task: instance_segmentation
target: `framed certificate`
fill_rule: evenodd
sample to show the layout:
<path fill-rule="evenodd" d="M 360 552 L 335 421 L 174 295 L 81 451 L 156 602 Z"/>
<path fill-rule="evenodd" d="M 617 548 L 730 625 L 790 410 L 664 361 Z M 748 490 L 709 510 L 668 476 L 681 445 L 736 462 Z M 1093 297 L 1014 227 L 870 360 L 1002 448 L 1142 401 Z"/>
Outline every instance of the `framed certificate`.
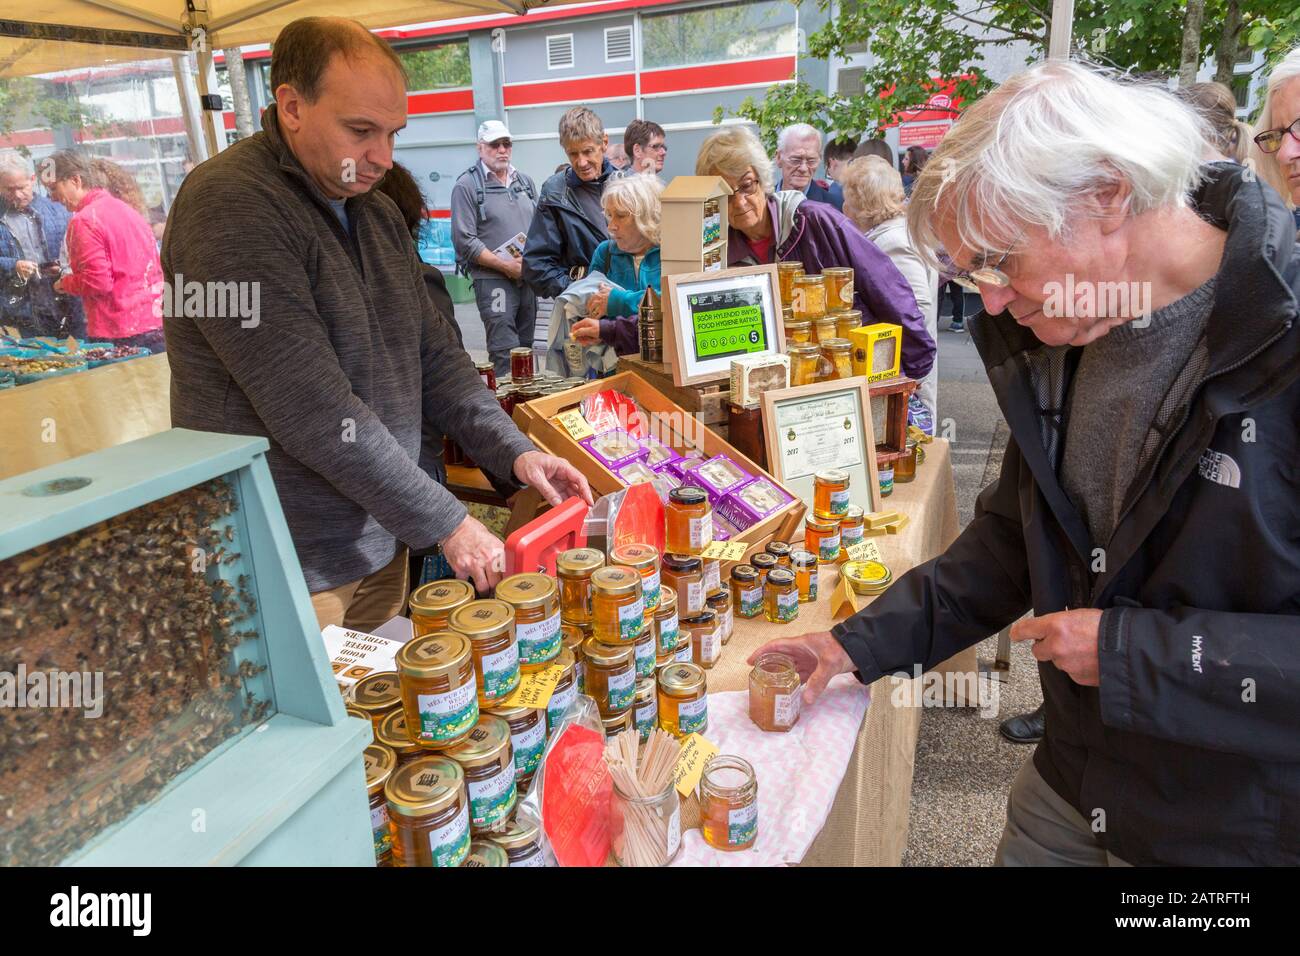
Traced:
<path fill-rule="evenodd" d="M 664 276 L 665 336 L 669 346 L 668 364 L 672 367 L 674 384 L 680 387 L 728 378 L 732 359 L 744 356 L 782 353 L 784 349 L 784 331 L 777 266 L 770 264 L 708 272 Z"/>
<path fill-rule="evenodd" d="M 859 376 L 764 392 L 762 396 L 763 418 L 770 472 L 780 483 L 812 508 L 814 475 L 822 470 L 837 469 L 850 475 L 850 500 L 868 513 L 880 510 L 879 481 L 867 378 Z"/>

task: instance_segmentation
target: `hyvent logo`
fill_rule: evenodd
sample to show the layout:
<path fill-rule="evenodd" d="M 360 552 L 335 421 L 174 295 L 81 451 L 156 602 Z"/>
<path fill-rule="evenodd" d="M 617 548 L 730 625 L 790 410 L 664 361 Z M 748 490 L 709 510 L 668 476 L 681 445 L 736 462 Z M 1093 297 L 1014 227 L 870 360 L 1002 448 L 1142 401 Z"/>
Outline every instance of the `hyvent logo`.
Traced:
<path fill-rule="evenodd" d="M 50 925 L 56 927 L 130 927 L 134 936 L 148 936 L 151 931 L 151 893 L 81 893 L 78 886 L 73 885 L 69 893 L 58 893 L 51 897 Z"/>

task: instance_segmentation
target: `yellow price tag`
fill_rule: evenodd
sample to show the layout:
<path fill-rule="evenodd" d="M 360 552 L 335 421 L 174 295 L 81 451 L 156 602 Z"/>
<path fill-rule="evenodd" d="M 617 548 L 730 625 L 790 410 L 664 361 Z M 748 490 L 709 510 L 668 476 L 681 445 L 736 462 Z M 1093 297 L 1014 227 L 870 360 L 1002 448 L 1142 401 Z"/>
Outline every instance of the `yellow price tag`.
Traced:
<path fill-rule="evenodd" d="M 870 560 L 879 561 L 883 560 L 876 542 L 870 538 L 849 546 L 846 550 L 847 558 L 854 561 L 866 561 Z"/>
<path fill-rule="evenodd" d="M 563 412 L 556 416 L 557 421 L 568 433 L 573 440 L 578 441 L 595 435 L 594 431 L 578 409 L 574 408 Z"/>
<path fill-rule="evenodd" d="M 524 707 L 534 709 L 542 709 L 546 708 L 564 671 L 563 665 L 553 664 L 541 670 L 523 674 L 520 685 L 505 699 L 494 705 L 493 709 L 508 707 Z"/>
<path fill-rule="evenodd" d="M 731 562 L 743 560 L 748 549 L 748 545 L 744 542 L 736 541 L 714 541 L 704 549 L 701 556 L 705 558 Z"/>
<path fill-rule="evenodd" d="M 689 796 L 697 787 L 705 766 L 711 758 L 719 753 L 719 747 L 697 733 L 687 737 L 683 743 L 681 752 L 674 769 L 674 780 L 676 788 L 683 797 Z"/>

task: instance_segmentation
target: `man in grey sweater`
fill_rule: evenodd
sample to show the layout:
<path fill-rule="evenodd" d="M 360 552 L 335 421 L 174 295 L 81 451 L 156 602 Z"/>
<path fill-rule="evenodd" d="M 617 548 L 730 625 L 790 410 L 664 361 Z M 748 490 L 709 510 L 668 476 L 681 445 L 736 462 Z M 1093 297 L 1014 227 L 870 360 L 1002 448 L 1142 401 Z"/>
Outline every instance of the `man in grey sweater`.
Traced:
<path fill-rule="evenodd" d="M 172 372 L 171 413 L 175 426 L 269 438 L 269 464 L 320 623 L 371 629 L 403 609 L 408 592 L 406 550 L 440 544 L 455 573 L 485 590 L 496 584 L 503 566 L 503 545 L 418 464 L 424 420 L 460 443 L 489 471 L 535 487 L 553 505 L 574 494 L 591 501 L 586 482 L 573 466 L 535 450 L 483 387 L 468 356 L 436 318 L 409 234 L 394 203 L 372 189 L 392 165 L 393 138 L 406 124 L 405 75 L 390 47 L 351 20 L 305 17 L 286 26 L 277 39 L 270 69 L 275 102 L 263 115 L 263 130 L 201 165 L 186 179 L 171 212 L 161 255 L 168 284 L 207 290 L 205 307 L 166 317 L 165 328 Z M 211 304 L 232 287 L 256 307 L 233 317 Z"/>

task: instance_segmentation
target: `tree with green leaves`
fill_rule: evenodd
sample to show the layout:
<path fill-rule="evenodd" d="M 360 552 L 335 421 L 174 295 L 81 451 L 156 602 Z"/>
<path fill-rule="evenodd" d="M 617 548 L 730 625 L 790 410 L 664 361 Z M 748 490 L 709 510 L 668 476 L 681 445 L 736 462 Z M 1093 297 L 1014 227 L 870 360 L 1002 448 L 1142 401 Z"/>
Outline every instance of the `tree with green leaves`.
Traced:
<path fill-rule="evenodd" d="M 93 135 L 100 135 L 112 129 L 113 123 L 101 110 L 81 102 L 69 84 L 57 83 L 31 77 L 0 78 L 0 148 L 5 138 L 22 129 L 45 128 L 55 129 L 64 128 L 79 132 L 86 131 Z M 17 144 L 13 148 L 27 157 L 31 152 L 25 145 Z"/>

